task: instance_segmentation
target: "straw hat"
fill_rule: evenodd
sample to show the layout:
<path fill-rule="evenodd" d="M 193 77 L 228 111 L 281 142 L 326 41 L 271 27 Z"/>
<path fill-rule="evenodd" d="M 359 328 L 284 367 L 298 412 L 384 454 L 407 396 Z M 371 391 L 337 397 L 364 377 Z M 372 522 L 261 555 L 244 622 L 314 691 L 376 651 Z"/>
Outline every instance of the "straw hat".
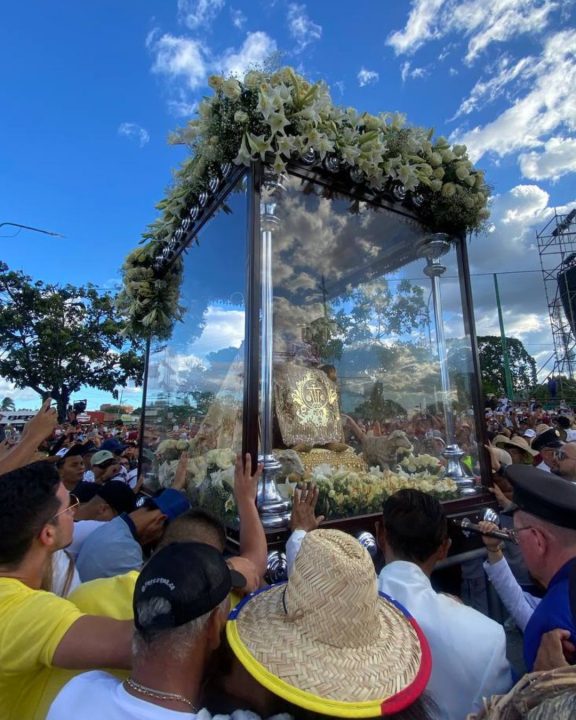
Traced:
<path fill-rule="evenodd" d="M 366 550 L 351 536 L 336 530 L 317 530 L 306 534 L 288 583 L 278 584 L 249 596 L 232 611 L 227 626 L 228 641 L 237 658 L 262 686 L 297 706 L 336 717 L 370 717 L 398 712 L 412 704 L 424 691 L 431 672 L 430 650 L 420 628 L 403 607 L 378 592 L 374 566 Z"/>
<path fill-rule="evenodd" d="M 533 450 L 525 438 L 516 435 L 510 438 L 503 435 L 498 435 L 493 439 L 493 444 L 497 447 L 514 447 L 523 451 L 532 458 L 538 454 L 537 451 Z"/>

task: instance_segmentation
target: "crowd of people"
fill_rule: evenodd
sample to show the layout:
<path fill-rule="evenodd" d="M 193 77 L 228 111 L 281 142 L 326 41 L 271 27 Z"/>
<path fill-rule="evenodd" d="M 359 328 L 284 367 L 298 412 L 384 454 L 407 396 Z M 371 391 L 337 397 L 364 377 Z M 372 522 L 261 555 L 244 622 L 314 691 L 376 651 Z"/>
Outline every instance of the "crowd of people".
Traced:
<path fill-rule="evenodd" d="M 555 703 L 551 717 L 567 718 L 576 716 L 576 694 L 570 690 L 576 676 L 571 667 L 576 651 L 576 484 L 568 469 L 575 445 L 550 418 L 531 429 L 499 427 L 489 446 L 496 496 L 508 521 L 508 542 L 486 535 L 483 569 L 524 636 L 524 660 L 532 694 L 526 701 L 527 679 L 519 679 L 507 658 L 503 625 L 434 588 L 434 569 L 450 552 L 449 524 L 441 503 L 417 489 L 399 490 L 385 501 L 375 534 L 386 563 L 377 576 L 371 556 L 354 536 L 323 527 L 314 510 L 319 493 L 312 485 L 295 489 L 287 549 L 288 582 L 266 584 L 267 542 L 255 502 L 261 467 L 253 468 L 249 455 L 235 460 L 234 491 L 239 519 L 239 548 L 227 555 L 225 529 L 216 518 L 191 503 L 183 491 L 187 456 L 178 465 L 173 487 L 148 492 L 137 464 L 136 442 L 120 429 L 109 437 L 61 437 L 55 412 L 47 400 L 16 443 L 0 446 L 0 719 L 5 720 L 140 719 L 243 718 L 390 717 L 405 720 L 529 717 L 530 704 Z M 502 715 L 502 707 L 521 707 L 517 715 Z M 484 523 L 483 532 L 494 532 L 494 524 Z"/>

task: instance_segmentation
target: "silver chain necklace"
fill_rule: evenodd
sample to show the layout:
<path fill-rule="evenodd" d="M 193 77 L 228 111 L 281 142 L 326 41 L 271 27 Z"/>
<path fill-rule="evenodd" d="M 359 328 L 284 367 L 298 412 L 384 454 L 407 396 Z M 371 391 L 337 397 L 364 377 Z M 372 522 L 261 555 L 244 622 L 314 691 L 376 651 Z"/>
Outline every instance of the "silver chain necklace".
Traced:
<path fill-rule="evenodd" d="M 130 677 L 127 677 L 124 682 L 128 687 L 143 695 L 145 695 L 156 699 L 178 701 L 190 707 L 194 713 L 200 712 L 190 700 L 179 694 L 160 691 L 141 685 Z"/>

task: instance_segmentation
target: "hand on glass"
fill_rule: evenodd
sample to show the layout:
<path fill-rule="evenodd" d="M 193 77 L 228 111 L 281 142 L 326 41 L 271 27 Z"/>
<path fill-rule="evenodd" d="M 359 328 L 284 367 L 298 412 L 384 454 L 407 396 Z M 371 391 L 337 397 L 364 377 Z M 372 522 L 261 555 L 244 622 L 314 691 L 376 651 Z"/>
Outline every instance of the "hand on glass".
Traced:
<path fill-rule="evenodd" d="M 500 507 L 503 509 L 510 505 L 510 499 L 506 496 L 502 490 L 498 485 L 494 484 L 493 486 L 488 488 L 489 492 L 494 495 Z"/>
<path fill-rule="evenodd" d="M 297 530 L 303 530 L 307 532 L 317 529 L 324 520 L 324 516 L 320 516 L 316 517 L 315 512 L 316 505 L 319 493 L 318 488 L 314 485 L 309 483 L 301 487 L 295 488 L 294 492 L 290 527 L 292 531 Z"/>
<path fill-rule="evenodd" d="M 174 480 L 172 485 L 173 489 L 180 490 L 184 490 L 186 487 L 186 479 L 188 463 L 188 452 L 184 451 L 181 455 L 178 461 L 175 472 Z"/>
<path fill-rule="evenodd" d="M 244 457 L 244 462 L 241 454 L 238 454 L 236 458 L 234 478 L 234 494 L 237 505 L 248 502 L 253 505 L 256 500 L 259 482 L 263 468 L 262 464 L 258 465 L 256 471 L 252 475 L 252 459 L 250 454 L 246 453 Z"/>

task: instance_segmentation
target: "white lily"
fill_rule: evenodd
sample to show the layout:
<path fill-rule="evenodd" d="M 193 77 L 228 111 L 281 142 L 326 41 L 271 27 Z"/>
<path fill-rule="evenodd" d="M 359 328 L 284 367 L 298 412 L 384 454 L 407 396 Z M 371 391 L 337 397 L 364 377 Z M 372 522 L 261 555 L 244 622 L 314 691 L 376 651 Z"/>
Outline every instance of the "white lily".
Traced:
<path fill-rule="evenodd" d="M 248 143 L 252 151 L 252 154 L 258 154 L 261 160 L 265 160 L 266 153 L 272 151 L 273 149 L 271 145 L 271 138 L 267 138 L 263 135 L 256 136 L 250 133 L 247 136 Z"/>
<path fill-rule="evenodd" d="M 247 139 L 247 133 L 244 133 L 241 143 L 239 151 L 236 157 L 233 162 L 237 165 L 250 165 L 252 154 L 248 148 Z"/>

